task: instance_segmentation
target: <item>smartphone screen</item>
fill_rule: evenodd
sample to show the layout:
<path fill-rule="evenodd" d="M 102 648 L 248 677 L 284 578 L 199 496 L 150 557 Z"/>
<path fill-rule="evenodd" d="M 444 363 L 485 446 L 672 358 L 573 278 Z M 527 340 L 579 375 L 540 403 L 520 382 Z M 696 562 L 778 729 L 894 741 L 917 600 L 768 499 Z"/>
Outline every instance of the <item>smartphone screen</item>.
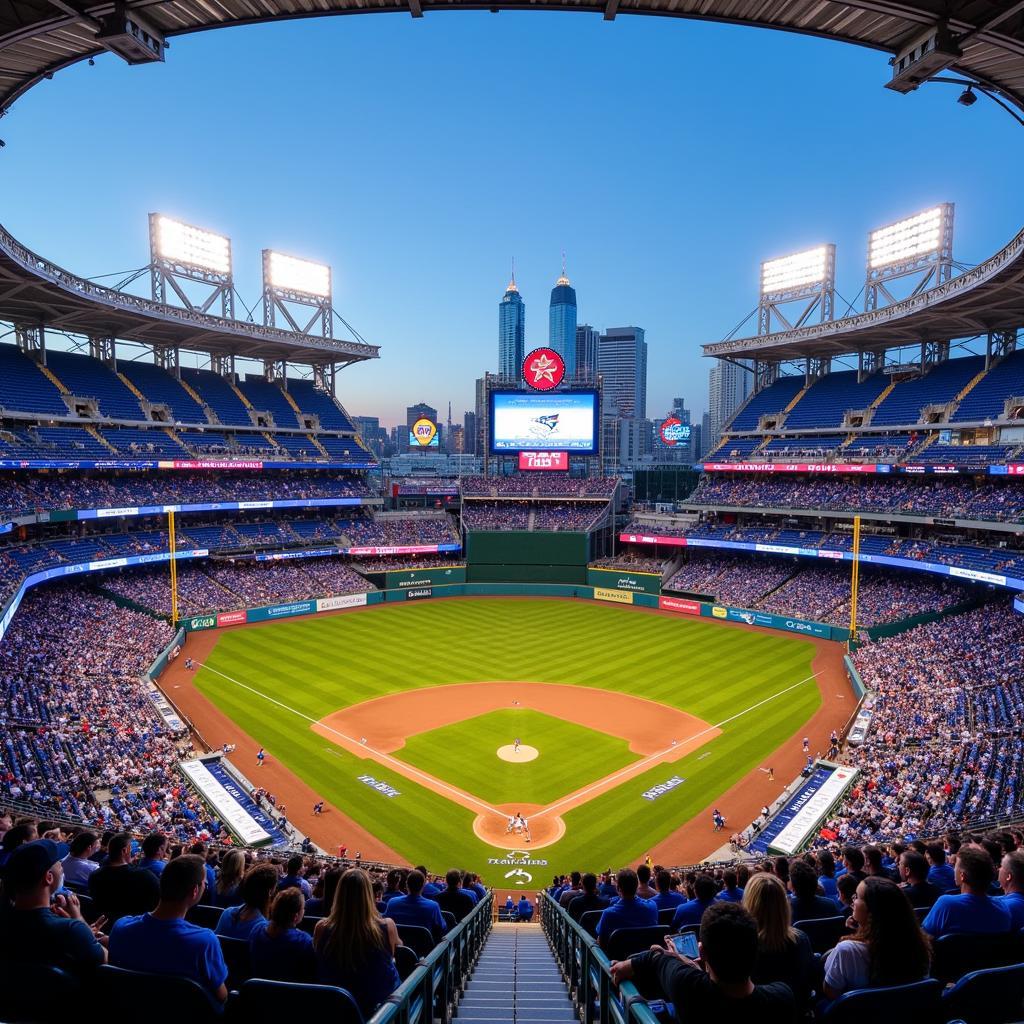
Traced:
<path fill-rule="evenodd" d="M 699 955 L 697 935 L 692 931 L 668 936 L 668 938 L 677 952 L 691 959 L 696 960 Z"/>

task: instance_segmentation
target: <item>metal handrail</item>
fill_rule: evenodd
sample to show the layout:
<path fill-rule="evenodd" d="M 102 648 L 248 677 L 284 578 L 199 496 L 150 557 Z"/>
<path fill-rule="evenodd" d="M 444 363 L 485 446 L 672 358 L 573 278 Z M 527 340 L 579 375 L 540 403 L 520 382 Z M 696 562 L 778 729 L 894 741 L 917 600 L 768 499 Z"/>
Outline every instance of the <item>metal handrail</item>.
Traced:
<path fill-rule="evenodd" d="M 452 930 L 420 963 L 416 969 L 370 1018 L 367 1024 L 431 1024 L 435 1020 L 441 1024 L 451 1024 L 456 1006 L 464 991 L 468 978 L 492 927 L 492 913 L 493 893 L 488 893 L 467 917 Z"/>
<path fill-rule="evenodd" d="M 610 962 L 595 939 L 576 922 L 545 892 L 538 898 L 541 924 L 570 993 L 577 1016 L 584 1024 L 658 1024 L 658 1019 L 632 982 L 624 981 L 616 988 L 612 980 Z"/>

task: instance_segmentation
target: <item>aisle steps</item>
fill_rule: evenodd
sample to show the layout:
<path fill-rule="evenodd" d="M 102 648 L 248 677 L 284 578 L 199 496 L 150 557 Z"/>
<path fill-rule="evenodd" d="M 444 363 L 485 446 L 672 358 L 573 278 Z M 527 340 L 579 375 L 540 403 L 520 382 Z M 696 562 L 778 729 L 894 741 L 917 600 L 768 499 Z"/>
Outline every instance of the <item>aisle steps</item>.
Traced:
<path fill-rule="evenodd" d="M 540 924 L 498 924 L 494 926 L 457 1010 L 457 1022 L 467 1024 L 578 1024 L 569 995 Z"/>

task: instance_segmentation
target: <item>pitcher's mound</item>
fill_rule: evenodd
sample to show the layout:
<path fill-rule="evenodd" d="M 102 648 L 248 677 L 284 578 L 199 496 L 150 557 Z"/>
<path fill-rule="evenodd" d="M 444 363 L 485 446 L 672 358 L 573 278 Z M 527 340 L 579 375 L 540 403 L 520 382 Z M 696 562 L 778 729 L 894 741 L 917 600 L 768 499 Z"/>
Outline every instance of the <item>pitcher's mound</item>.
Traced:
<path fill-rule="evenodd" d="M 539 751 L 535 747 L 523 744 L 519 745 L 518 752 L 513 744 L 508 744 L 497 749 L 497 755 L 500 759 L 511 762 L 527 762 L 536 759 L 539 755 Z"/>

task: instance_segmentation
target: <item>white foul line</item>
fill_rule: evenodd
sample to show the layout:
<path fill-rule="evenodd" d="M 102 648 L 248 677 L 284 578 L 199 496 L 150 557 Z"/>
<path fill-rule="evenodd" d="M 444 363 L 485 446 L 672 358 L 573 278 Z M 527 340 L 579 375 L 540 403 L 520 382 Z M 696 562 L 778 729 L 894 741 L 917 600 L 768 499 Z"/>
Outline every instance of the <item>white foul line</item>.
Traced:
<path fill-rule="evenodd" d="M 737 719 L 782 695 L 816 678 L 818 674 L 814 673 L 809 676 L 764 699 L 742 711 L 670 746 L 597 781 L 538 811 L 533 812 L 531 818 L 535 819 L 558 807 L 570 802 L 577 802 L 579 798 L 596 789 L 604 787 L 611 781 L 628 774 L 635 774 L 647 764 L 661 758 L 667 753 L 695 740 Z"/>
<path fill-rule="evenodd" d="M 403 775 L 413 774 L 428 782 L 431 788 L 440 788 L 471 802 L 490 813 L 504 818 L 508 816 L 468 793 L 449 785 L 426 773 L 381 751 L 375 749 L 353 738 L 258 690 L 204 663 L 201 667 L 222 677 L 242 688 L 293 714 L 354 745 L 373 753 L 375 758 L 389 762 Z"/>

